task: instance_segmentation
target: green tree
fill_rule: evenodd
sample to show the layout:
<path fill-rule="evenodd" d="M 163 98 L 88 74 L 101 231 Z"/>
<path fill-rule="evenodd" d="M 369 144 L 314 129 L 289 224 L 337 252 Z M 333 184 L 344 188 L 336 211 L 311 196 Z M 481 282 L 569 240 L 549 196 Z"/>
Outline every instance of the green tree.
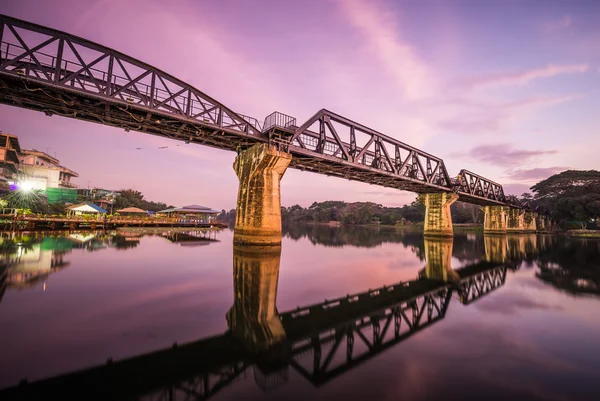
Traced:
<path fill-rule="evenodd" d="M 569 170 L 550 177 L 530 187 L 534 193 L 534 204 L 550 210 L 554 219 L 565 225 L 569 222 L 577 222 L 580 226 L 585 228 L 591 222 L 597 222 L 600 216 L 600 171 L 592 170 L 585 171 Z"/>
<path fill-rule="evenodd" d="M 121 190 L 119 194 L 115 199 L 113 204 L 114 210 L 116 210 L 128 207 L 136 207 L 141 208 L 143 204 L 143 194 L 139 191 L 131 189 L 127 189 L 125 190 Z"/>

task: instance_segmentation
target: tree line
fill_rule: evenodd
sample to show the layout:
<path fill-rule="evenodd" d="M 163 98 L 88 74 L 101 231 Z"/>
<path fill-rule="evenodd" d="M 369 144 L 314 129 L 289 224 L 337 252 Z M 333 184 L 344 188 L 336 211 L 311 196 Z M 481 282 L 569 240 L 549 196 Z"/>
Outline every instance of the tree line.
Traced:
<path fill-rule="evenodd" d="M 594 228 L 599 226 L 600 214 L 600 172 L 595 170 L 584 171 L 578 170 L 567 170 L 539 182 L 530 188 L 533 194 L 524 193 L 518 198 L 522 204 L 528 203 L 534 208 L 539 207 L 540 211 L 548 210 L 553 220 L 563 228 Z M 307 208 L 297 205 L 281 208 L 282 224 L 288 224 L 308 222 L 320 223 L 335 222 L 354 225 L 374 224 L 395 225 L 422 223 L 425 215 L 425 207 L 421 198 L 417 197 L 411 204 L 400 207 L 386 207 L 376 202 L 353 202 L 335 201 L 315 202 Z M 458 201 L 451 205 L 452 221 L 456 224 L 483 224 L 484 215 L 479 206 Z M 221 221 L 231 223 L 235 222 L 235 209 L 224 211 L 217 217 Z"/>

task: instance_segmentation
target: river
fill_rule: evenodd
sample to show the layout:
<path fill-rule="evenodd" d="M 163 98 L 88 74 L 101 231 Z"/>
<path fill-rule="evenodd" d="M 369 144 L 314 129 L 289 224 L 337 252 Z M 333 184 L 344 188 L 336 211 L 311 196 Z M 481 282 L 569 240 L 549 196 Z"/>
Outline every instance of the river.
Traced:
<path fill-rule="evenodd" d="M 230 400 L 245 399 L 327 400 L 332 399 L 597 400 L 600 389 L 600 240 L 534 234 L 484 237 L 481 233 L 456 233 L 453 241 L 425 241 L 422 235 L 389 228 L 298 226 L 285 228 L 281 249 L 252 251 L 232 247 L 232 230 L 204 232 L 126 230 L 102 232 L 0 234 L 0 390 L 19 384 L 35 387 L 37 381 L 84 369 L 87 380 L 51 382 L 44 395 L 72 382 L 77 391 L 95 391 L 96 376 L 85 369 L 98 366 L 117 370 L 127 378 L 110 397 L 132 399 L 199 399 Z M 167 349 L 162 354 L 135 359 L 128 366 L 120 361 Z"/>

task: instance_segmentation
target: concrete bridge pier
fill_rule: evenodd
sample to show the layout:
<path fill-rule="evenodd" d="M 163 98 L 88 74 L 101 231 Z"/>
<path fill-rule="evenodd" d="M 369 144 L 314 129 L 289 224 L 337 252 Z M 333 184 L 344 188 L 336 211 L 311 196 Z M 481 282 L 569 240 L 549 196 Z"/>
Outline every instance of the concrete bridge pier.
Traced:
<path fill-rule="evenodd" d="M 420 278 L 424 278 L 448 282 L 461 280 L 457 272 L 452 269 L 451 263 L 453 244 L 453 238 L 445 237 L 440 237 L 436 238 L 426 237 L 424 240 L 425 249 L 426 265 L 424 269 L 419 273 Z"/>
<path fill-rule="evenodd" d="M 278 151 L 275 147 L 265 144 L 257 144 L 237 155 L 233 166 L 239 180 L 239 185 L 234 234 L 234 243 L 250 245 L 281 245 L 281 216 L 280 181 L 292 159 L 290 154 Z"/>
<path fill-rule="evenodd" d="M 521 209 L 509 207 L 507 217 L 507 226 L 506 228 L 507 232 L 521 232 L 525 231 L 525 227 L 524 222 L 525 211 Z"/>
<path fill-rule="evenodd" d="M 537 231 L 536 213 L 531 211 L 526 211 L 524 215 L 524 227 L 525 231 L 529 232 L 533 232 Z"/>
<path fill-rule="evenodd" d="M 509 207 L 503 206 L 485 206 L 480 210 L 484 211 L 484 233 L 495 234 L 505 234 L 507 230 L 507 223 L 508 217 Z"/>
<path fill-rule="evenodd" d="M 458 194 L 444 192 L 432 193 L 422 195 L 426 207 L 426 211 L 424 223 L 424 236 L 453 237 L 453 232 L 452 222 L 450 206 L 459 199 Z"/>
<path fill-rule="evenodd" d="M 233 264 L 234 288 L 234 303 L 226 316 L 229 328 L 234 336 L 241 340 L 248 349 L 257 352 L 266 350 L 281 342 L 286 336 L 276 308 L 276 300 L 281 251 L 281 246 L 250 246 L 234 245 Z"/>

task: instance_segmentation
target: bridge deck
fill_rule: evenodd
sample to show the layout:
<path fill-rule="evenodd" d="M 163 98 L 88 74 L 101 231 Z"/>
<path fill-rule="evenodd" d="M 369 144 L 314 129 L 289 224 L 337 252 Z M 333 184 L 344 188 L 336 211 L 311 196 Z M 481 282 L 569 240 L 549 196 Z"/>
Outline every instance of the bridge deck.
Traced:
<path fill-rule="evenodd" d="M 256 119 L 237 113 L 190 85 L 152 66 L 114 50 L 64 32 L 5 16 L 0 14 L 0 103 L 43 112 L 49 116 L 58 115 L 130 130 L 233 151 L 243 150 L 257 143 L 269 143 L 282 146 L 294 156 L 291 167 L 362 182 L 421 193 L 457 191 L 462 201 L 485 205 L 499 205 L 510 204 L 515 207 L 528 207 L 515 203 L 504 195 L 501 185 L 463 169 L 458 180 L 451 179 L 441 159 L 323 108 L 301 126 L 296 126 L 294 118 L 276 112 L 267 117 L 263 129 Z"/>

